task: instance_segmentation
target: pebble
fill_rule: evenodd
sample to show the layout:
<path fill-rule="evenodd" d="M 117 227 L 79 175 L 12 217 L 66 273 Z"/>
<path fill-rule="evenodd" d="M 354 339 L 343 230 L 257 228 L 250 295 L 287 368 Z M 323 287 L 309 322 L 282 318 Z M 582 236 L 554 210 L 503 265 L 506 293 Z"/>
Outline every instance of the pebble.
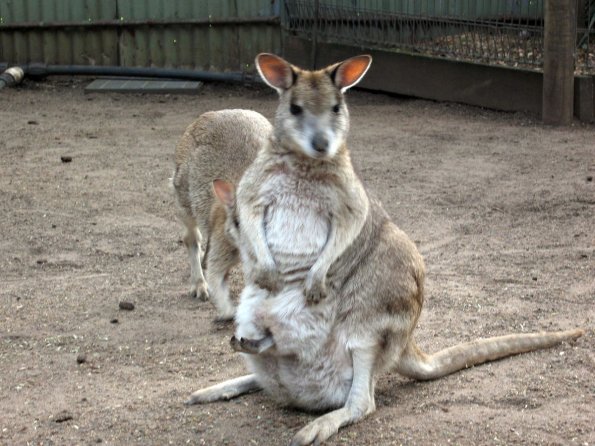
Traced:
<path fill-rule="evenodd" d="M 79 354 L 76 359 L 76 361 L 79 365 L 80 364 L 86 363 L 87 359 L 85 354 Z"/>
<path fill-rule="evenodd" d="M 68 156 L 64 155 L 66 156 L 61 156 L 60 158 L 63 163 L 68 163 L 72 161 L 72 157 L 70 156 Z"/>
<path fill-rule="evenodd" d="M 55 416 L 54 421 L 57 423 L 62 423 L 73 419 L 73 415 L 66 411 L 62 411 Z"/>
<path fill-rule="evenodd" d="M 135 306 L 132 302 L 122 301 L 120 301 L 119 304 L 119 308 L 122 310 L 130 311 L 134 310 Z"/>

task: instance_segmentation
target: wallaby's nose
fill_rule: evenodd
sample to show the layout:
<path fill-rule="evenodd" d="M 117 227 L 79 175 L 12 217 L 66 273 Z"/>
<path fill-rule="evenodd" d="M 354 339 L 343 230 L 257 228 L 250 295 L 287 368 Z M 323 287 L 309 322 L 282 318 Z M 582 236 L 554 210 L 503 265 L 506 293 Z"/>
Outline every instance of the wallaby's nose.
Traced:
<path fill-rule="evenodd" d="M 327 151 L 329 143 L 327 137 L 321 134 L 316 134 L 312 140 L 312 146 L 316 152 L 323 153 Z"/>

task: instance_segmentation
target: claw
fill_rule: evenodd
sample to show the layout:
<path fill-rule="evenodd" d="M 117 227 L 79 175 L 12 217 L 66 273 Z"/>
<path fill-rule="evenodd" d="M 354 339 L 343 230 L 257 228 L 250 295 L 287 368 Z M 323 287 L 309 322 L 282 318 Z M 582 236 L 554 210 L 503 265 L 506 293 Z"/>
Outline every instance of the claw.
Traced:
<path fill-rule="evenodd" d="M 326 297 L 327 293 L 326 288 L 324 281 L 314 281 L 310 286 L 306 285 L 305 291 L 305 295 L 308 303 L 317 303 Z"/>

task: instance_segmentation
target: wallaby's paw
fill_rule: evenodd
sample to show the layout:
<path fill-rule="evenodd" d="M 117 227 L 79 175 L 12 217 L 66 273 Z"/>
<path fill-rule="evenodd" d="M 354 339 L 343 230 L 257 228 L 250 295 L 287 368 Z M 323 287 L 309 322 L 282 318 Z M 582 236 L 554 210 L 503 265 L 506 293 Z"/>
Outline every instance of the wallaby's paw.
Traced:
<path fill-rule="evenodd" d="M 313 281 L 308 287 L 308 282 L 306 282 L 305 293 L 306 299 L 308 303 L 317 303 L 326 297 L 327 293 L 326 285 L 325 285 L 324 281 Z"/>
<path fill-rule="evenodd" d="M 254 280 L 255 284 L 261 288 L 265 289 L 269 291 L 274 292 L 278 291 L 281 279 L 279 271 L 275 269 L 269 269 L 257 267 L 254 275 Z"/>
<path fill-rule="evenodd" d="M 201 285 L 203 286 L 193 287 L 191 290 L 190 294 L 192 298 L 197 298 L 201 301 L 205 301 L 209 300 L 209 294 L 206 285 Z"/>
<path fill-rule="evenodd" d="M 289 446 L 296 446 L 319 445 L 325 441 L 333 435 L 337 433 L 338 429 L 335 423 L 330 422 L 321 417 L 308 424 L 297 433 L 293 438 Z"/>

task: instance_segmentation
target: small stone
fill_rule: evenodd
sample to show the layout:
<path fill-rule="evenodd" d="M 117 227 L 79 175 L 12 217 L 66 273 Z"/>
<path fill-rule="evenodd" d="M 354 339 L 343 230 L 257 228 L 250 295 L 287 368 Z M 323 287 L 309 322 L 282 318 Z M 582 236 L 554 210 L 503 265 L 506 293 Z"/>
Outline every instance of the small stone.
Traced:
<path fill-rule="evenodd" d="M 65 156 L 61 156 L 60 158 L 63 163 L 70 163 L 72 161 L 72 157 L 70 156 L 63 155 Z"/>
<path fill-rule="evenodd" d="M 119 304 L 119 308 L 122 310 L 130 311 L 134 310 L 135 306 L 132 302 L 122 301 L 120 301 Z"/>
<path fill-rule="evenodd" d="M 588 181 L 586 182 L 592 182 L 593 180 L 593 176 L 587 176 L 586 180 Z"/>
<path fill-rule="evenodd" d="M 38 121 L 34 120 L 29 120 L 27 123 L 27 124 L 32 125 L 37 125 L 39 124 Z"/>
<path fill-rule="evenodd" d="M 116 318 L 114 318 L 110 320 L 110 323 L 113 324 L 118 324 L 119 322 L 120 321 Z"/>
<path fill-rule="evenodd" d="M 76 361 L 78 364 L 82 364 L 87 362 L 87 359 L 85 354 L 79 354 L 76 359 Z"/>
<path fill-rule="evenodd" d="M 73 415 L 66 411 L 61 411 L 61 412 L 57 414 L 54 418 L 54 421 L 57 423 L 62 423 L 73 419 Z"/>

